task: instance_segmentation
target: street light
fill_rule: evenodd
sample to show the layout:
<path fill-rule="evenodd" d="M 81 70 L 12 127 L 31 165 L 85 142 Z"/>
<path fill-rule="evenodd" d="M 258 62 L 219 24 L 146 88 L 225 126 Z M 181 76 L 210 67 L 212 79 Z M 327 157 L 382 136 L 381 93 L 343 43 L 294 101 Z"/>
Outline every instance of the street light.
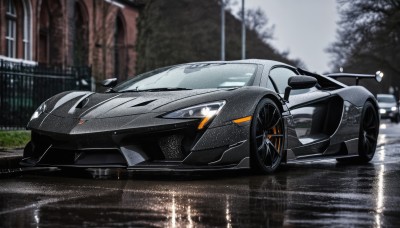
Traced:
<path fill-rule="evenodd" d="M 221 6 L 221 61 L 224 61 L 225 59 L 225 0 L 220 0 Z"/>
<path fill-rule="evenodd" d="M 225 61 L 225 0 L 220 0 L 221 8 L 221 60 L 224 61 Z M 245 53 L 246 51 L 246 37 L 245 18 L 245 0 L 242 0 L 242 10 L 241 8 L 242 14 L 242 59 L 245 59 L 246 57 Z"/>
<path fill-rule="evenodd" d="M 242 0 L 242 11 L 241 9 L 242 13 L 242 59 L 245 59 L 246 57 L 246 36 L 245 19 L 245 0 Z"/>

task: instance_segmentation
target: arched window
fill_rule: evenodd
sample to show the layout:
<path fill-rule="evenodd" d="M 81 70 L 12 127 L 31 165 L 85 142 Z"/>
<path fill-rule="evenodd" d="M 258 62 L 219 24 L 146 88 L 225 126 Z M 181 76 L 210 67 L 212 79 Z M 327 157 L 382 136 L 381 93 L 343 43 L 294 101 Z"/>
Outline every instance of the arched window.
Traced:
<path fill-rule="evenodd" d="M 40 12 L 40 16 L 39 43 L 39 48 L 37 52 L 39 53 L 39 62 L 42 63 L 49 63 L 49 38 L 50 34 L 49 15 L 49 7 L 47 3 L 47 1 L 43 1 L 41 7 Z"/>
<path fill-rule="evenodd" d="M 7 32 L 6 33 L 6 43 L 7 41 L 6 47 L 7 51 L 6 52 L 7 57 L 16 58 L 16 50 L 17 30 L 16 32 L 17 27 L 16 25 L 17 17 L 16 8 L 14 4 L 13 0 L 7 0 L 6 13 Z"/>
<path fill-rule="evenodd" d="M 74 65 L 76 66 L 80 66 L 87 65 L 88 63 L 88 45 L 89 47 L 88 40 L 88 21 L 86 12 L 81 2 L 76 2 L 75 5 L 74 17 L 75 21 L 74 44 Z"/>
<path fill-rule="evenodd" d="M 27 60 L 32 60 L 31 49 L 31 9 L 30 4 L 28 0 L 7 0 L 6 3 L 6 56 L 12 58 L 19 58 Z"/>
<path fill-rule="evenodd" d="M 65 52 L 63 46 L 63 29 L 65 28 L 64 13 L 62 5 L 60 0 L 42 0 L 39 7 L 40 12 L 39 13 L 40 16 L 38 26 L 39 27 L 37 35 L 38 37 L 38 43 L 36 51 L 39 64 L 63 65 Z"/>
<path fill-rule="evenodd" d="M 30 60 L 32 59 L 32 55 L 31 50 L 32 50 L 31 31 L 31 7 L 29 1 L 25 0 L 22 1 L 23 5 L 23 13 L 24 11 L 23 20 L 23 35 L 22 39 L 23 45 L 23 58 L 26 60 Z"/>
<path fill-rule="evenodd" d="M 114 37 L 114 76 L 120 79 L 124 80 L 126 77 L 126 71 L 127 73 L 126 66 L 126 54 L 125 39 L 125 35 L 124 24 L 119 14 L 116 18 L 116 23 Z"/>

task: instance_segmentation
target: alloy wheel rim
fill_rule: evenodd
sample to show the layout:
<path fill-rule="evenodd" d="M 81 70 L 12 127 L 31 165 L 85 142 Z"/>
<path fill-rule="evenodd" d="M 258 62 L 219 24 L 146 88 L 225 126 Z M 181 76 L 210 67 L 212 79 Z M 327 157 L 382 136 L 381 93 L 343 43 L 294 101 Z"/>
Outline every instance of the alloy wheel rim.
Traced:
<path fill-rule="evenodd" d="M 363 148 L 367 155 L 371 155 L 374 153 L 374 149 L 376 145 L 377 141 L 377 131 L 378 127 L 376 123 L 376 115 L 373 109 L 369 107 L 369 108 L 366 109 L 365 114 L 365 118 L 363 119 L 362 126 L 362 132 L 363 144 Z"/>
<path fill-rule="evenodd" d="M 260 159 L 261 163 L 268 168 L 272 168 L 276 166 L 279 162 L 282 155 L 283 137 L 283 132 L 282 121 L 277 107 L 271 104 L 267 104 L 261 109 L 257 115 L 256 140 L 256 146 L 257 155 Z"/>

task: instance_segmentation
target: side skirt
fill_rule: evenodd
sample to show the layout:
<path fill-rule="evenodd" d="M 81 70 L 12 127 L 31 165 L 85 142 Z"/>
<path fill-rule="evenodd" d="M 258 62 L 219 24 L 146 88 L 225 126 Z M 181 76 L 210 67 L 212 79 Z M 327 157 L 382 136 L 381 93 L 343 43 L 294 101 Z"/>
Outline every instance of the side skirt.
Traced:
<path fill-rule="evenodd" d="M 286 150 L 287 156 L 287 162 L 289 163 L 303 161 L 323 160 L 327 159 L 344 158 L 349 157 L 353 157 L 358 155 L 358 138 L 354 139 L 353 139 L 345 141 L 340 145 L 343 145 L 337 148 L 341 148 L 336 153 L 320 154 L 314 154 L 303 156 L 295 156 L 294 152 L 290 149 Z M 332 146 L 329 146 L 326 151 L 329 151 Z"/>

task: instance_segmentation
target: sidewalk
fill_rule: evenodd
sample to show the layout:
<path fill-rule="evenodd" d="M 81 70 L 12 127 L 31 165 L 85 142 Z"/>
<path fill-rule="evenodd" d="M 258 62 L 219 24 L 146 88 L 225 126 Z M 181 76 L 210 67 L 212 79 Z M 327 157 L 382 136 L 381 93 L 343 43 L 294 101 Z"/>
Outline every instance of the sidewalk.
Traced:
<path fill-rule="evenodd" d="M 19 163 L 22 158 L 23 154 L 23 149 L 16 149 L 12 150 L 0 150 L 0 171 L 3 170 L 20 168 Z"/>

